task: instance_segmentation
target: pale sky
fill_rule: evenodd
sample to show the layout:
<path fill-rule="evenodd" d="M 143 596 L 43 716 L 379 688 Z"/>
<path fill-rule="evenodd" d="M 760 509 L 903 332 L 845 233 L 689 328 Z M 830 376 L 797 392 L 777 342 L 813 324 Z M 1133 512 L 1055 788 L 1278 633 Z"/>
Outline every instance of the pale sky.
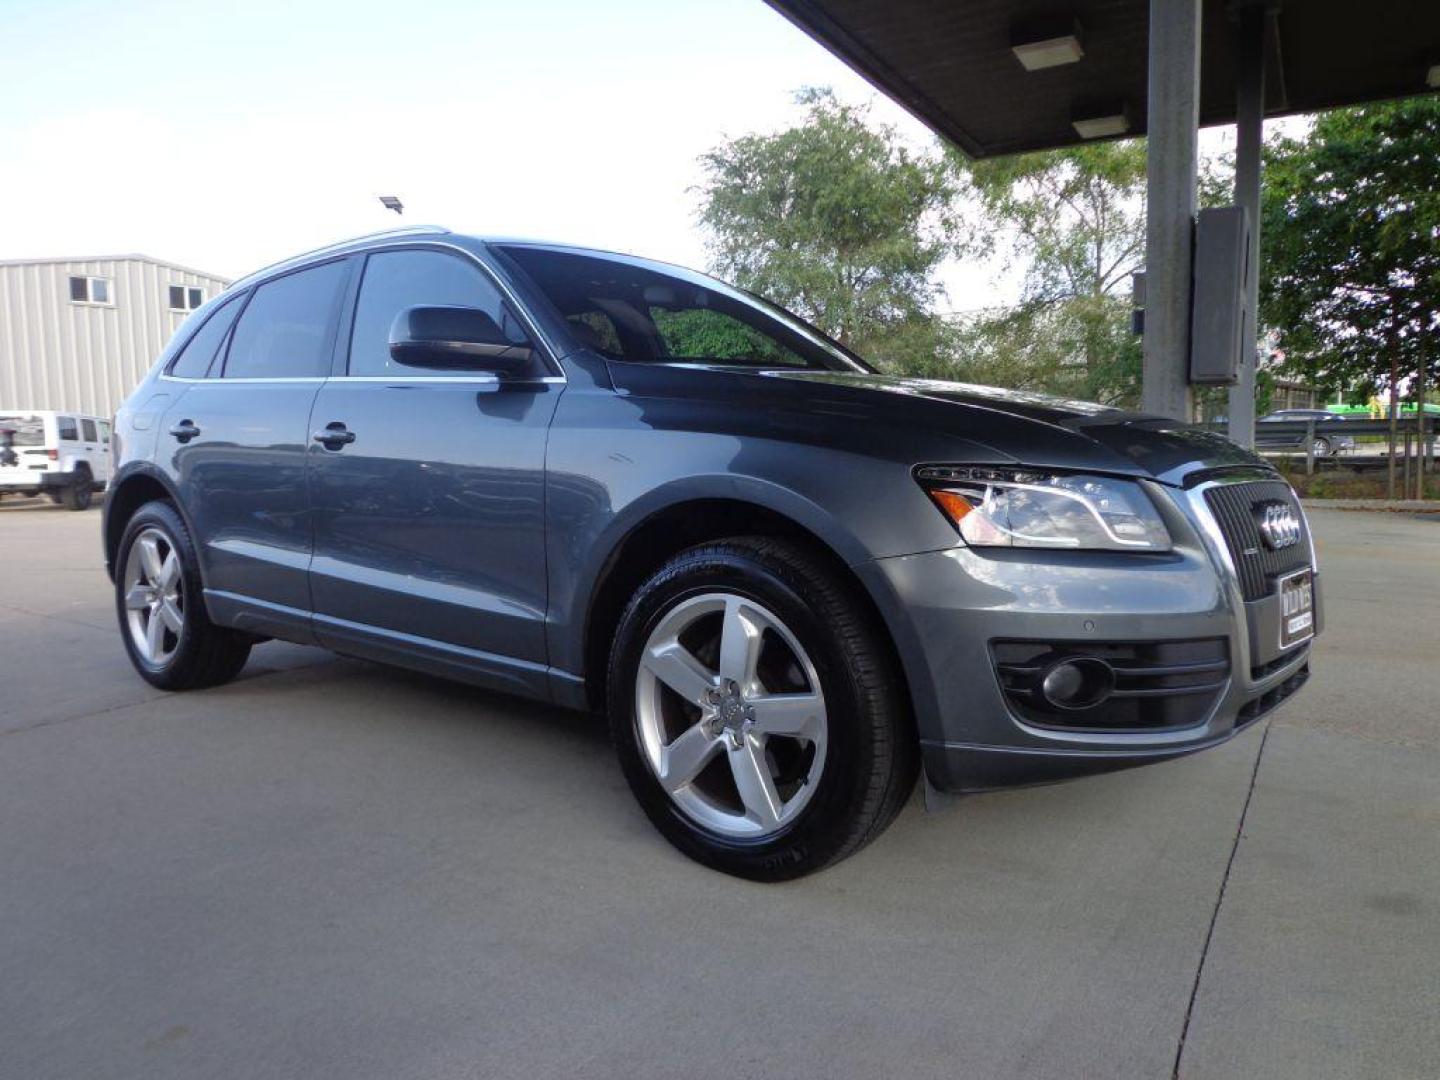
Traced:
<path fill-rule="evenodd" d="M 142 253 L 230 277 L 327 242 L 402 224 L 433 223 L 464 231 L 563 240 L 642 254 L 704 268 L 703 238 L 695 222 L 698 155 L 728 137 L 782 127 L 797 115 L 792 92 L 805 85 L 830 85 L 851 102 L 876 98 L 875 117 L 897 124 L 917 145 L 932 139 L 927 131 L 760 0 L 416 0 L 383 4 L 358 0 L 251 0 L 245 3 L 70 0 L 0 0 L 0 258 Z M 995 266 L 954 265 L 943 274 L 951 310 L 1014 300 L 1018 286 Z M 406 206 L 403 221 L 379 205 L 378 195 L 399 194 Z"/>

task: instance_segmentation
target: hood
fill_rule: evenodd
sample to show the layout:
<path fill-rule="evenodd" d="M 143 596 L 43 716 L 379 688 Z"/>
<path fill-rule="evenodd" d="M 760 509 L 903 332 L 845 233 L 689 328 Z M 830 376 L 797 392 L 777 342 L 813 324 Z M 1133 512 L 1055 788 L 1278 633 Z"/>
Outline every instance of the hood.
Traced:
<path fill-rule="evenodd" d="M 942 419 L 937 410 L 935 419 L 948 430 L 982 444 L 1025 465 L 1127 473 L 1146 476 L 1176 486 L 1197 471 L 1238 467 L 1271 467 L 1263 459 L 1219 435 L 1168 418 L 1030 392 L 938 380 L 869 374 L 813 371 L 769 371 L 765 377 L 839 388 L 863 395 L 881 395 L 953 406 Z"/>

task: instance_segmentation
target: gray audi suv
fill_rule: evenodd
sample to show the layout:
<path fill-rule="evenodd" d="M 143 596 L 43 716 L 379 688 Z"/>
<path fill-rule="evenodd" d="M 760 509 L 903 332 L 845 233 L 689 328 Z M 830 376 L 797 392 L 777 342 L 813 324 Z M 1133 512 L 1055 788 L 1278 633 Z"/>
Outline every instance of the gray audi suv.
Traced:
<path fill-rule="evenodd" d="M 119 412 L 103 535 L 123 643 L 142 678 L 170 691 L 214 686 L 237 675 L 254 643 L 276 637 L 607 715 L 621 767 L 643 810 L 675 847 L 708 866 L 762 881 L 800 876 L 849 855 L 883 830 L 914 790 L 965 792 L 1050 781 L 1171 758 L 1227 741 L 1302 686 L 1321 615 L 1313 544 L 1293 490 L 1262 460 L 1218 436 L 1158 418 L 1008 390 L 885 376 L 787 311 L 705 276 L 645 259 L 560 245 L 483 239 L 424 229 L 364 238 L 301 256 L 243 279 L 195 312 Z"/>

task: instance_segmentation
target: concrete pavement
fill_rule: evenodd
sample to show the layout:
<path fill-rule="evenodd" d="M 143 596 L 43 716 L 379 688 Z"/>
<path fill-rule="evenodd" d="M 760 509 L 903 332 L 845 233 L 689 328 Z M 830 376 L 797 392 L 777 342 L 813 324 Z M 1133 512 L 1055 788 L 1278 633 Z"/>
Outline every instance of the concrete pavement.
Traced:
<path fill-rule="evenodd" d="M 278 643 L 261 646 L 238 682 L 207 693 L 161 696 L 128 671 L 98 560 L 98 515 L 0 503 L 0 546 L 25 554 L 0 568 L 0 1076 L 24 1077 L 531 1077 L 1172 1076 L 1223 1076 L 1422 1076 L 1440 1052 L 1436 997 L 1440 733 L 1436 729 L 1440 525 L 1365 514 L 1318 513 L 1329 621 L 1310 688 L 1269 727 L 1185 761 L 1060 786 L 974 798 L 936 815 L 913 803 L 878 843 L 830 872 L 790 885 L 762 887 L 706 872 L 671 852 L 632 804 L 600 728 L 587 718 Z"/>

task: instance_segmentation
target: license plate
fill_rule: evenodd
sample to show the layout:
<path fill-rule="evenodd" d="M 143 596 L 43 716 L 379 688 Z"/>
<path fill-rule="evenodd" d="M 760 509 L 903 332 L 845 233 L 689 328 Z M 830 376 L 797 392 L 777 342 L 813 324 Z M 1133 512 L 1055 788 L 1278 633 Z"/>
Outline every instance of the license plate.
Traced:
<path fill-rule="evenodd" d="M 1283 650 L 1312 637 L 1314 632 L 1314 604 L 1313 575 L 1311 570 L 1307 569 L 1291 574 L 1279 581 L 1279 593 L 1281 609 L 1279 646 Z"/>

